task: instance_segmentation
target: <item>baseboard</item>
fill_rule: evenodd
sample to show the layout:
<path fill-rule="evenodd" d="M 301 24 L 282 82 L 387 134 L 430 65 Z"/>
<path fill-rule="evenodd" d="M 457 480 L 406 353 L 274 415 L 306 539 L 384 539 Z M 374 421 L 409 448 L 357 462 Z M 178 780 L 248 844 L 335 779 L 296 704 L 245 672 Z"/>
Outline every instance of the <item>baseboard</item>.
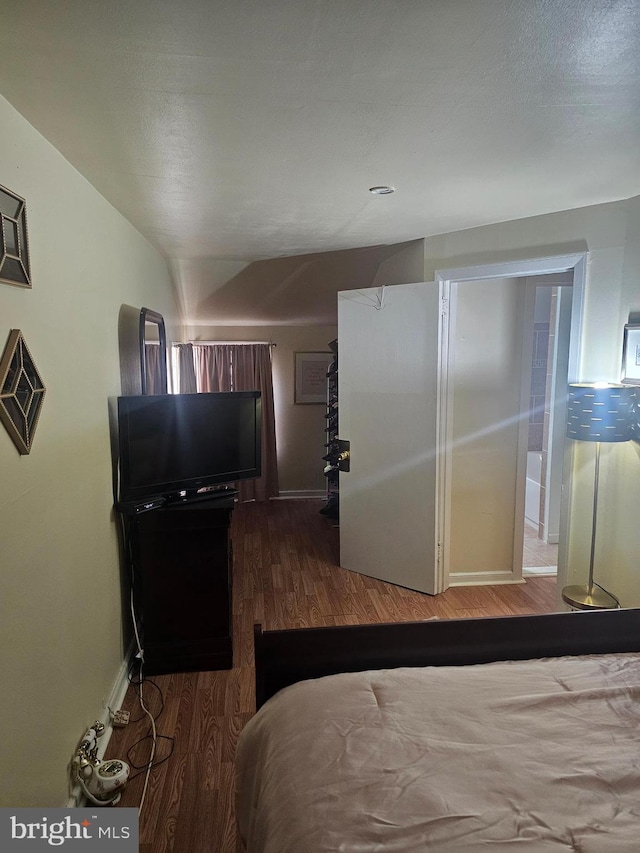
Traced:
<path fill-rule="evenodd" d="M 512 571 L 496 571 L 492 572 L 479 572 L 475 573 L 465 572 L 450 573 L 449 578 L 449 586 L 499 585 L 500 584 L 521 584 L 525 583 L 524 579 L 515 577 Z"/>
<path fill-rule="evenodd" d="M 321 499 L 326 500 L 326 491 L 322 490 L 281 490 L 277 498 L 272 498 L 275 500 L 300 499 Z"/>
<path fill-rule="evenodd" d="M 105 725 L 104 733 L 98 740 L 98 758 L 102 759 L 113 731 L 110 708 L 115 711 L 122 707 L 129 684 L 129 674 L 134 655 L 134 644 L 132 643 L 122 663 L 105 703 L 105 707 L 87 724 L 87 728 L 97 719 Z M 75 784 L 72 789 L 66 805 L 67 808 L 74 808 L 85 807 L 89 805 L 82 790 L 79 785 Z"/>
<path fill-rule="evenodd" d="M 523 568 L 523 576 L 557 576 L 557 566 L 540 566 L 538 567 L 529 567 Z"/>

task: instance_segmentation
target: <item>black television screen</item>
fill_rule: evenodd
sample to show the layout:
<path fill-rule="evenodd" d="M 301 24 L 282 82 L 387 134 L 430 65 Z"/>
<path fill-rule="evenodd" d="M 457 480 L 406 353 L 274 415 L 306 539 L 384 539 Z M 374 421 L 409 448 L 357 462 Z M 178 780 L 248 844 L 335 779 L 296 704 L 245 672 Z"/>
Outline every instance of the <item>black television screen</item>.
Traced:
<path fill-rule="evenodd" d="M 119 451 L 120 459 L 120 502 L 141 501 L 154 497 L 172 497 L 184 492 L 195 492 L 201 488 L 261 476 L 261 397 L 258 391 L 131 396 L 118 398 Z"/>

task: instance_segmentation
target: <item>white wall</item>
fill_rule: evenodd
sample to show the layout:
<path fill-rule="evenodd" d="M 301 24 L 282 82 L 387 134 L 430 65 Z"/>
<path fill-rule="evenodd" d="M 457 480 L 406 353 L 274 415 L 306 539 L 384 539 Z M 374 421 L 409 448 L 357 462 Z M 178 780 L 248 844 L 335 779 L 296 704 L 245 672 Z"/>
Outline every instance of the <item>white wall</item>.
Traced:
<path fill-rule="evenodd" d="M 425 239 L 425 277 L 432 278 L 434 270 L 584 251 L 589 252 L 581 349 L 580 379 L 584 381 L 619 380 L 623 327 L 630 312 L 640 309 L 640 196 L 629 200 L 513 221 Z M 640 606 L 640 526 L 637 521 L 637 508 L 640 504 L 640 451 L 637 441 L 609 447 L 601 469 L 600 500 L 596 578 L 620 598 L 624 606 Z M 586 443 L 573 442 L 575 449 L 568 558 L 569 583 L 586 582 L 589 564 L 591 499 L 593 487 L 593 455 Z"/>
<path fill-rule="evenodd" d="M 109 401 L 120 393 L 119 319 L 123 305 L 150 307 L 166 315 L 173 338 L 179 335 L 174 296 L 164 260 L 4 99 L 0 98 L 0 183 L 26 199 L 33 280 L 31 291 L 0 283 L 0 350 L 4 348 L 10 329 L 21 329 L 47 390 L 31 454 L 20 457 L 6 431 L 0 427 L 0 669 L 1 675 L 0 806 L 62 806 L 68 798 L 67 765 L 85 728 L 98 716 L 123 660 L 121 584 L 117 536 L 113 510 Z"/>
<path fill-rule="evenodd" d="M 454 343 L 453 392 L 450 572 L 510 572 L 513 566 L 516 482 L 521 396 L 522 340 L 524 325 L 524 279 L 494 279 L 459 283 L 457 287 L 456 318 Z"/>
<path fill-rule="evenodd" d="M 273 351 L 274 393 L 279 471 L 281 495 L 325 494 L 326 482 L 323 474 L 326 434 L 325 407 L 321 405 L 294 405 L 294 355 L 296 351 L 329 351 L 328 343 L 337 337 L 337 294 L 339 290 L 382 286 L 423 280 L 424 253 L 422 239 L 396 246 L 374 247 L 261 262 L 251 265 L 251 273 L 244 285 L 236 279 L 239 293 L 235 298 L 248 305 L 261 306 L 275 281 L 281 281 L 278 288 L 279 298 L 290 301 L 293 314 L 299 313 L 300 306 L 313 305 L 318 298 L 322 306 L 319 316 L 332 318 L 336 322 L 310 325 L 292 323 L 292 317 L 281 304 L 281 322 L 255 325 L 194 325 L 189 328 L 187 338 L 195 340 L 268 340 L 277 344 Z M 196 261 L 176 263 L 183 271 L 197 269 L 197 281 L 204 287 L 216 281 L 217 264 Z M 269 317 L 275 313 L 274 305 L 269 304 Z"/>
<path fill-rule="evenodd" d="M 260 260 L 249 263 L 227 259 L 201 258 L 177 259 L 171 262 L 172 271 L 183 298 L 185 319 L 188 324 L 204 326 L 304 326 L 337 324 L 337 293 L 341 290 L 417 281 L 422 280 L 424 256 L 423 241 L 419 239 L 410 242 Z"/>
<path fill-rule="evenodd" d="M 288 495 L 325 494 L 326 482 L 323 474 L 326 434 L 325 406 L 317 404 L 294 404 L 294 366 L 295 352 L 315 351 L 329 352 L 328 343 L 337 337 L 337 326 L 301 326 L 219 327 L 207 326 L 190 328 L 189 333 L 190 340 L 206 340 L 269 341 L 276 344 L 272 351 L 276 431 L 280 492 L 284 498 Z"/>

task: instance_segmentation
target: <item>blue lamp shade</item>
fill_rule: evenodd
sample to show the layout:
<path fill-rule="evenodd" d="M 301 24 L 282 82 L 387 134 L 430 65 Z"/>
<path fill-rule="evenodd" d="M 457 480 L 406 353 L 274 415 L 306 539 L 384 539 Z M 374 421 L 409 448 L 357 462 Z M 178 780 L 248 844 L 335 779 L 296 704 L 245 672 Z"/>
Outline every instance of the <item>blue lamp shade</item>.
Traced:
<path fill-rule="evenodd" d="M 593 383 L 569 384 L 568 391 L 568 410 L 567 437 L 578 440 L 598 442 L 621 442 L 630 440 L 634 437 L 633 426 L 635 387 L 614 384 L 601 387 Z"/>

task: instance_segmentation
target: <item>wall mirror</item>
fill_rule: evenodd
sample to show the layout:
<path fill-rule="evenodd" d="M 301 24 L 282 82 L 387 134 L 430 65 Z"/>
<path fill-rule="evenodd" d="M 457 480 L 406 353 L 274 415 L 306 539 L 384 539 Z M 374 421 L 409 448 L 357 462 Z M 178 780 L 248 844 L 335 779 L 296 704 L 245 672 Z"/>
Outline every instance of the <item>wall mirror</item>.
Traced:
<path fill-rule="evenodd" d="M 11 330 L 5 350 L 0 361 L 0 419 L 21 455 L 30 453 L 45 393 L 44 385 L 20 330 Z"/>
<path fill-rule="evenodd" d="M 31 278 L 25 200 L 5 187 L 0 186 L 0 282 L 31 288 Z"/>
<path fill-rule="evenodd" d="M 139 338 L 141 381 L 142 394 L 167 394 L 167 357 L 166 332 L 164 318 L 158 313 L 144 306 L 140 311 L 139 326 Z"/>

